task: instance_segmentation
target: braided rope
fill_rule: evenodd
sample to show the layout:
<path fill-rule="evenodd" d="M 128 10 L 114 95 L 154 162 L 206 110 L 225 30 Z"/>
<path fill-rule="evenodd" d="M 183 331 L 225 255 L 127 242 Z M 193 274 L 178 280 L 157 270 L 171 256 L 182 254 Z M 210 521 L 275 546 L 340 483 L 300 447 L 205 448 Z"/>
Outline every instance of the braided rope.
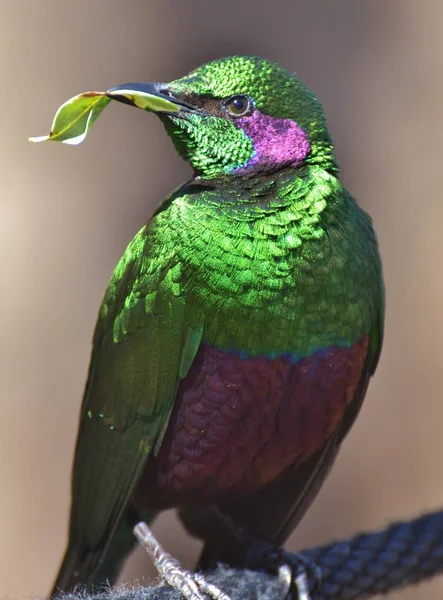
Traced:
<path fill-rule="evenodd" d="M 383 530 L 363 534 L 322 547 L 302 551 L 303 556 L 313 561 L 321 568 L 323 575 L 323 582 L 319 591 L 314 596 L 315 600 L 351 600 L 368 597 L 419 582 L 443 571 L 443 511 L 421 516 L 413 521 L 396 523 Z"/>
<path fill-rule="evenodd" d="M 355 600 L 389 592 L 426 579 L 443 572 L 443 510 L 422 516 L 412 521 L 396 523 L 383 530 L 357 535 L 351 538 L 301 552 L 302 556 L 316 563 L 322 572 L 323 578 L 320 589 L 312 596 L 312 600 Z M 281 586 L 275 577 L 263 572 L 227 568 L 220 566 L 214 571 L 205 573 L 206 580 L 223 590 L 233 600 L 275 600 L 281 597 Z M 179 600 L 181 594 L 169 586 L 158 585 L 147 587 L 122 587 L 111 590 L 107 588 L 91 596 L 80 590 L 58 596 L 64 600 Z M 314 588 L 314 580 L 309 579 L 310 590 Z"/>

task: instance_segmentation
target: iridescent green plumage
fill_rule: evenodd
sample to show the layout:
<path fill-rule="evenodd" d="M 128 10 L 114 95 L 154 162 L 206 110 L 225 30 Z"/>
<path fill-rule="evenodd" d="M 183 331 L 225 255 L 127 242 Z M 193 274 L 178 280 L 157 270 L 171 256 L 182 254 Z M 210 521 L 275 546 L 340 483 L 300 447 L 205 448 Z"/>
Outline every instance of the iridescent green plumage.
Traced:
<path fill-rule="evenodd" d="M 119 341 L 124 337 L 136 303 L 142 299 L 143 310 L 150 311 L 158 294 L 161 280 L 168 296 L 186 298 L 185 319 L 193 329 L 203 328 L 203 340 L 224 350 L 235 349 L 249 355 L 290 353 L 297 357 L 305 356 L 322 347 L 337 343 L 351 346 L 370 327 L 379 311 L 380 276 L 375 268 L 364 276 L 369 289 L 363 297 L 357 283 L 362 276 L 361 265 L 364 260 L 377 261 L 377 249 L 370 222 L 336 178 L 318 167 L 303 167 L 295 173 L 285 172 L 262 178 L 258 184 L 239 178 L 233 181 L 229 177 L 191 184 L 177 192 L 151 222 L 136 235 L 115 271 L 102 308 L 102 318 L 111 319 L 106 328 L 114 327 L 114 340 Z M 123 279 L 128 279 L 128 269 L 131 287 L 123 302 L 117 298 Z M 372 238 L 372 243 L 359 248 L 356 240 Z M 141 264 L 143 273 L 136 277 L 132 268 Z"/>
<path fill-rule="evenodd" d="M 310 89 L 294 75 L 275 63 L 256 57 L 235 56 L 231 58 L 217 60 L 200 67 L 185 77 L 170 84 L 170 90 L 175 95 L 190 95 L 197 100 L 197 106 L 212 98 L 225 99 L 237 94 L 246 94 L 253 98 L 257 108 L 265 114 L 293 120 L 308 133 L 313 150 L 307 161 L 310 164 L 319 164 L 326 170 L 334 172 L 338 170 L 335 162 L 332 140 L 329 134 L 322 105 Z M 180 154 L 194 165 L 202 176 L 211 175 L 227 171 L 243 163 L 251 149 L 250 141 L 224 119 L 205 126 L 194 117 L 195 127 L 187 128 L 179 119 L 171 118 L 166 126 Z"/>
<path fill-rule="evenodd" d="M 350 388 L 326 409 L 331 412 L 331 431 L 318 431 L 318 447 L 306 451 L 310 462 L 280 515 L 269 515 L 269 526 L 254 522 L 270 540 L 281 541 L 287 535 L 321 483 L 341 441 L 355 417 L 380 351 L 383 316 L 383 288 L 377 244 L 370 220 L 338 180 L 333 148 L 320 103 L 296 77 L 275 64 L 252 57 L 236 57 L 213 62 L 171 84 L 155 84 L 152 92 L 179 104 L 180 114 L 164 112 L 160 115 L 180 154 L 194 166 L 195 176 L 167 199 L 129 245 L 115 271 L 105 295 L 94 337 L 94 348 L 84 400 L 74 468 L 70 543 L 56 586 L 69 587 L 76 581 L 90 584 L 118 524 L 130 504 L 146 465 L 160 464 L 164 437 L 172 410 L 194 393 L 188 373 L 195 377 L 196 356 L 208 348 L 227 358 L 240 357 L 248 367 L 262 357 L 270 369 L 270 381 L 277 361 L 282 371 L 318 355 L 321 364 L 324 349 L 347 357 L 345 349 L 363 349 L 349 364 L 337 363 Z M 245 113 L 238 118 L 229 113 L 227 101 L 233 97 L 247 98 Z M 207 433 L 186 420 L 179 427 L 204 437 Z M 223 377 L 217 375 L 208 381 L 209 391 L 223 388 Z M 259 475 L 248 486 L 247 493 L 259 493 Z M 266 466 L 267 472 L 283 476 L 277 462 Z M 242 388 L 232 400 L 232 411 L 248 390 Z M 220 501 L 233 492 L 228 483 L 220 492 Z M 268 504 L 256 501 L 261 520 Z M 183 469 L 195 472 L 196 465 L 185 463 Z M 178 424 L 173 412 L 168 431 Z M 286 447 L 281 450 L 287 458 L 293 449 Z M 166 485 L 179 487 L 181 480 L 174 480 Z"/>

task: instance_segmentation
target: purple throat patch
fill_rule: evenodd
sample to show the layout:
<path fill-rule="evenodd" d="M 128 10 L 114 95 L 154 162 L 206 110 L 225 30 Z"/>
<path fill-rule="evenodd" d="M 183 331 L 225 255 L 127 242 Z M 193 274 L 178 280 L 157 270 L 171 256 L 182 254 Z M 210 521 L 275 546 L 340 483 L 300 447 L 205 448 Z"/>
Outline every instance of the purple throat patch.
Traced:
<path fill-rule="evenodd" d="M 251 116 L 239 118 L 236 122 L 236 126 L 242 129 L 252 142 L 254 151 L 253 156 L 247 164 L 235 170 L 236 173 L 247 173 L 251 171 L 270 170 L 286 165 L 296 167 L 302 163 L 310 152 L 310 145 L 307 133 L 291 119 L 276 118 L 256 110 Z"/>

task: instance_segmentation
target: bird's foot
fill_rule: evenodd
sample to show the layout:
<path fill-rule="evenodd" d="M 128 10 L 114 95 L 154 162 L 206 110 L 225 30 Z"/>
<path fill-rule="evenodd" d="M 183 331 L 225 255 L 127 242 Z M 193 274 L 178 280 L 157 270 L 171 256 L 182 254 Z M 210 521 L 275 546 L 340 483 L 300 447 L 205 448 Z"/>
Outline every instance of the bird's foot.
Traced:
<path fill-rule="evenodd" d="M 315 563 L 309 561 L 300 555 L 287 553 L 282 549 L 281 562 L 278 568 L 278 578 L 282 585 L 284 592 L 284 597 L 286 598 L 293 584 L 296 588 L 298 596 L 298 600 L 310 600 L 311 596 L 320 588 L 321 582 L 321 571 Z M 310 580 L 314 582 L 310 590 Z"/>
<path fill-rule="evenodd" d="M 281 599 L 285 600 L 294 586 L 296 590 L 298 600 L 309 600 L 321 586 L 322 576 L 321 569 L 312 561 L 300 554 L 289 553 L 284 549 L 260 537 L 247 526 L 234 519 L 221 510 L 217 510 L 218 515 L 236 536 L 246 549 L 245 562 L 247 567 L 253 569 L 263 569 L 277 573 L 282 587 Z"/>
<path fill-rule="evenodd" d="M 180 563 L 164 550 L 154 536 L 146 523 L 142 521 L 137 523 L 133 529 L 134 534 L 142 546 L 148 553 L 152 559 L 160 576 L 171 586 L 180 591 L 186 600 L 207 600 L 207 595 L 214 600 L 230 600 L 229 596 L 223 592 L 217 587 L 206 580 L 203 575 L 191 572 L 181 567 Z"/>
<path fill-rule="evenodd" d="M 311 596 L 320 589 L 322 577 L 321 569 L 316 564 L 300 554 L 293 554 L 288 552 L 284 549 L 262 540 L 254 540 L 249 546 L 246 559 L 248 565 L 277 571 L 279 580 L 282 585 L 282 598 L 287 598 L 292 586 L 295 586 L 298 596 L 298 600 L 310 600 Z"/>

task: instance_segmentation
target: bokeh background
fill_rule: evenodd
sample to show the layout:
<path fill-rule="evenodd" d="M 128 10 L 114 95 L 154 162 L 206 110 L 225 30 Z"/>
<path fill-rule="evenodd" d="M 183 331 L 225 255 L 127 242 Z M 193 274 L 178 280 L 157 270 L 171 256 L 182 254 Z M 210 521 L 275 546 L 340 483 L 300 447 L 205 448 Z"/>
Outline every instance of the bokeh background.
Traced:
<path fill-rule="evenodd" d="M 16 599 L 46 595 L 64 549 L 69 501 L 69 477 L 79 409 L 90 352 L 90 341 L 101 297 L 114 266 L 128 242 L 161 199 L 189 175 L 154 116 L 113 104 L 104 112 L 87 141 L 79 147 L 51 144 L 37 146 L 26 143 L 27 136 L 47 133 L 56 107 L 73 94 L 132 80 L 172 80 L 204 61 L 235 53 L 255 53 L 271 58 L 298 72 L 323 101 L 336 144 L 343 180 L 374 218 L 384 261 L 388 300 L 385 351 L 362 412 L 323 491 L 288 544 L 293 548 L 324 542 L 439 507 L 443 503 L 442 378 L 443 301 L 442 188 L 443 3 L 432 0 L 334 0 L 224 0 L 216 3 L 203 0 L 78 0 L 64 3 L 57 0 L 0 0 L 0 77 L 1 131 L 0 154 L 0 597 Z M 189 541 L 169 512 L 154 527 L 164 544 L 190 567 L 198 551 L 198 542 Z M 442 598 L 443 578 L 391 597 L 431 599 Z M 140 552 L 128 562 L 123 581 L 151 571 L 148 560 Z"/>

